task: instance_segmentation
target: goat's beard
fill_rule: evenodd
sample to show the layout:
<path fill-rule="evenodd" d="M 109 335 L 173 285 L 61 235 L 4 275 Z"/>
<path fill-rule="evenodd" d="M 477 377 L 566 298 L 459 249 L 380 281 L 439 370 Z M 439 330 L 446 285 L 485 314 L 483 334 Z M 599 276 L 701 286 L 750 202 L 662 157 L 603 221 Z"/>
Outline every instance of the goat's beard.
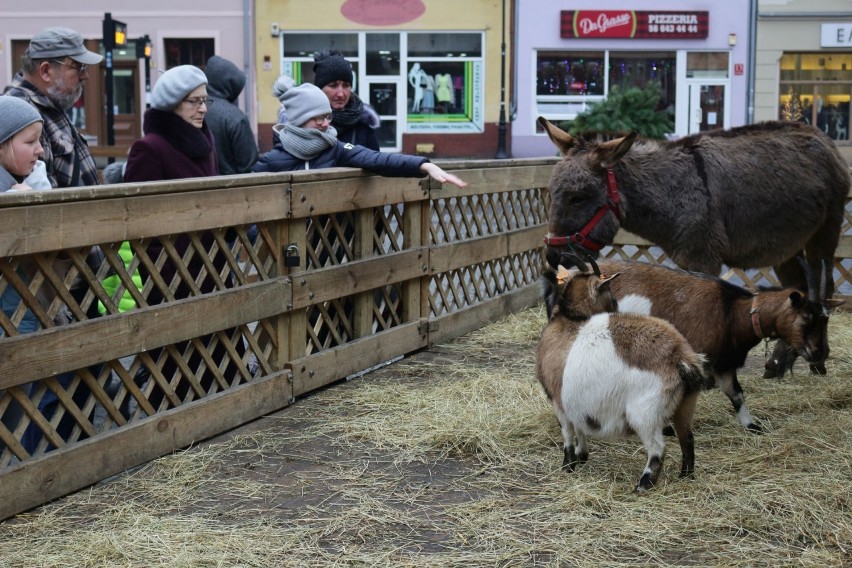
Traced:
<path fill-rule="evenodd" d="M 83 91 L 83 85 L 81 81 L 71 92 L 67 92 L 64 79 L 60 77 L 55 82 L 55 83 L 46 89 L 48 98 L 61 110 L 65 111 L 71 108 L 82 95 Z"/>

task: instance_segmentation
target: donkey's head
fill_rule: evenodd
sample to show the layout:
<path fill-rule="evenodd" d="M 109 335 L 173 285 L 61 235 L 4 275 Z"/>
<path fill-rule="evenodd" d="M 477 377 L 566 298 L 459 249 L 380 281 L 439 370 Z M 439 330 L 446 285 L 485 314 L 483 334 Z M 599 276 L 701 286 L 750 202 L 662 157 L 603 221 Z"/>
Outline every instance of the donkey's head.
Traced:
<path fill-rule="evenodd" d="M 549 269 L 543 273 L 545 306 L 547 310 L 548 320 L 556 314 L 572 319 L 587 319 L 597 313 L 619 311 L 616 298 L 610 287 L 610 282 L 620 274 L 603 275 L 594 260 L 588 255 L 586 259 L 594 269 L 590 272 L 586 264 L 573 253 L 563 253 L 562 259 L 573 267 L 567 270 L 561 263 L 556 271 Z"/>
<path fill-rule="evenodd" d="M 542 117 L 537 120 L 564 157 L 554 168 L 549 185 L 550 198 L 549 223 L 549 232 L 545 239 L 548 249 L 546 255 L 549 264 L 554 268 L 558 266 L 562 250 L 569 244 L 582 249 L 584 253 L 596 256 L 601 248 L 611 243 L 620 225 L 620 198 L 613 168 L 630 149 L 637 137 L 636 132 L 613 139 L 597 134 L 574 138 Z"/>

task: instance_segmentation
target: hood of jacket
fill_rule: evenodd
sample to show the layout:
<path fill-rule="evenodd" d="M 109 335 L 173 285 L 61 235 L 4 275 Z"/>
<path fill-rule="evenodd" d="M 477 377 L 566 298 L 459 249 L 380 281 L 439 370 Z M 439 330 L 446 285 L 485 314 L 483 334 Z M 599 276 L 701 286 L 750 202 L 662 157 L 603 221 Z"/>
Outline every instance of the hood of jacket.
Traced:
<path fill-rule="evenodd" d="M 205 69 L 205 74 L 208 80 L 207 90 L 209 95 L 215 99 L 217 98 L 224 99 L 232 103 L 237 100 L 244 88 L 246 83 L 246 78 L 245 73 L 238 68 L 235 64 L 228 60 L 219 56 L 214 55 L 208 59 Z"/>

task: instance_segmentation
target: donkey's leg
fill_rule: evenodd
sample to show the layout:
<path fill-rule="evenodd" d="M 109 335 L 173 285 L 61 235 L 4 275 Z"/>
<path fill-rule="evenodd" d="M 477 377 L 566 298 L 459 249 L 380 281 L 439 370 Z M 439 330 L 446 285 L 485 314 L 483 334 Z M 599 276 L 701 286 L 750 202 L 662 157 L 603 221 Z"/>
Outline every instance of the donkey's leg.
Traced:
<path fill-rule="evenodd" d="M 754 422 L 753 418 L 744 400 L 744 394 L 740 384 L 738 381 L 736 371 L 732 371 L 723 373 L 715 372 L 714 375 L 716 384 L 721 391 L 728 397 L 734 408 L 738 420 L 741 425 L 750 431 L 758 433 L 762 432 L 762 428 Z"/>
<path fill-rule="evenodd" d="M 822 296 L 823 290 L 817 291 L 820 296 L 820 301 L 825 301 L 831 299 L 834 293 L 834 253 L 840 238 L 840 232 L 838 228 L 843 220 L 842 215 L 839 220 L 829 222 L 815 234 L 806 245 L 807 260 L 813 272 L 817 277 L 822 288 L 824 278 L 824 297 Z M 812 374 L 824 375 L 828 373 L 823 362 L 828 358 L 830 349 L 826 333 L 823 348 L 824 357 L 821 362 L 810 364 L 810 370 Z M 823 274 L 823 260 L 825 264 L 825 274 Z"/>
<path fill-rule="evenodd" d="M 695 454 L 694 453 L 694 438 L 692 428 L 694 413 L 699 393 L 697 392 L 686 395 L 674 415 L 672 421 L 675 430 L 677 434 L 681 449 L 682 455 L 682 459 L 680 477 L 692 477 L 694 473 Z"/>

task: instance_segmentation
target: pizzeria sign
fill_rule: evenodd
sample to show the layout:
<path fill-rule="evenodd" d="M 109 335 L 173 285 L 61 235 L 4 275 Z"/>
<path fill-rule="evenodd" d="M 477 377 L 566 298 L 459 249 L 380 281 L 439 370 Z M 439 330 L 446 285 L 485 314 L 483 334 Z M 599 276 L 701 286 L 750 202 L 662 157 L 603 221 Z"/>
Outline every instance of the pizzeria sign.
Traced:
<path fill-rule="evenodd" d="M 709 21 L 709 11 L 667 11 L 597 10 L 571 10 L 561 12 L 561 37 L 571 39 L 625 38 L 630 39 L 704 39 L 708 37 Z"/>

